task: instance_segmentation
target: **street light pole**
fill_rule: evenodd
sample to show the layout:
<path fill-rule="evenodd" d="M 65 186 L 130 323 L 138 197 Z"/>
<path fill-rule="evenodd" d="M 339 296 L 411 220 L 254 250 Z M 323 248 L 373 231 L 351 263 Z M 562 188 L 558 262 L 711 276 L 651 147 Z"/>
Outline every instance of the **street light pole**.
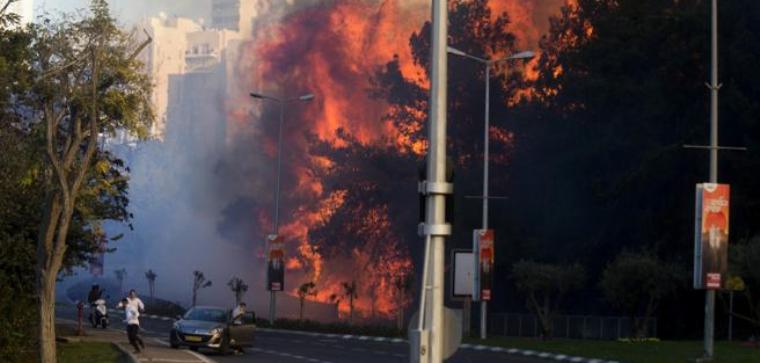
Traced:
<path fill-rule="evenodd" d="M 711 83 L 709 86 L 711 91 L 710 128 L 710 166 L 709 175 L 710 183 L 717 183 L 718 176 L 718 94 L 720 86 L 718 82 L 718 42 L 717 29 L 718 25 L 717 20 L 717 0 L 712 0 L 711 29 Z M 707 360 L 712 360 L 714 353 L 714 321 L 715 299 L 715 290 L 706 290 L 704 324 L 704 358 Z"/>
<path fill-rule="evenodd" d="M 493 60 L 485 59 L 473 56 L 453 47 L 447 47 L 448 52 L 457 55 L 474 60 L 485 65 L 485 103 L 484 126 L 484 154 L 482 209 L 482 230 L 488 230 L 489 202 L 489 170 L 490 148 L 490 70 L 491 66 L 497 63 L 520 59 L 529 59 L 534 57 L 534 53 L 530 51 L 519 52 L 505 58 Z M 481 339 L 486 339 L 487 335 L 487 301 L 481 299 L 480 335 Z M 472 253 L 478 253 L 476 250 Z"/>
<path fill-rule="evenodd" d="M 282 99 L 257 93 L 250 93 L 250 97 L 258 99 L 269 100 L 279 103 L 280 111 L 277 150 L 277 163 L 275 179 L 274 212 L 273 225 L 272 229 L 275 236 L 279 236 L 279 211 L 281 183 L 282 153 L 282 142 L 284 123 L 285 106 L 289 103 L 299 101 L 308 101 L 314 98 L 313 94 L 309 93 L 296 98 L 286 99 Z M 266 287 L 270 290 L 269 317 L 270 324 L 274 324 L 276 309 L 276 291 L 271 289 L 271 285 Z"/>
<path fill-rule="evenodd" d="M 490 74 L 491 62 L 486 62 L 485 79 L 485 96 L 484 137 L 484 152 L 483 185 L 482 218 L 482 229 L 487 231 L 488 227 L 489 187 L 489 171 L 490 139 L 489 135 L 490 123 Z M 480 321 L 480 339 L 487 339 L 487 315 L 488 301 L 481 298 Z M 479 251 L 473 251 L 473 253 L 479 253 Z"/>

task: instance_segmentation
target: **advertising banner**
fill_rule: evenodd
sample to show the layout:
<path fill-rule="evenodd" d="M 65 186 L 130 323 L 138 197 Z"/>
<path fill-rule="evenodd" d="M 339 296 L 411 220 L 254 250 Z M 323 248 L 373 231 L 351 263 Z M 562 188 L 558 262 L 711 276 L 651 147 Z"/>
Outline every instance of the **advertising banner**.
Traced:
<path fill-rule="evenodd" d="M 284 262 L 285 248 L 283 236 L 273 235 L 274 234 L 268 236 L 267 242 L 268 246 L 267 259 L 267 290 L 272 291 L 283 291 L 284 287 Z"/>
<path fill-rule="evenodd" d="M 473 301 L 487 301 L 491 300 L 493 275 L 494 255 L 494 231 L 490 229 L 486 230 L 474 230 L 473 239 L 473 247 L 475 262 L 475 276 L 473 284 Z"/>
<path fill-rule="evenodd" d="M 93 255 L 89 257 L 89 271 L 92 276 L 98 277 L 103 276 L 104 264 L 104 259 L 105 253 L 107 248 L 105 239 L 101 239 L 97 252 L 93 253 Z"/>
<path fill-rule="evenodd" d="M 726 184 L 705 183 L 697 185 L 696 194 L 695 223 L 694 289 L 720 289 L 724 287 L 728 264 L 727 258 L 728 252 L 730 186 Z"/>

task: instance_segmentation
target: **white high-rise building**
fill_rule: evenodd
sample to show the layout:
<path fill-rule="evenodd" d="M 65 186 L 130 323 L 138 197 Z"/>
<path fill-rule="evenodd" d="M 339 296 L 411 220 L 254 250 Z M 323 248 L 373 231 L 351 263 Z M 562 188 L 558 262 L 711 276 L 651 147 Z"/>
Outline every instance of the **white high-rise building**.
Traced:
<path fill-rule="evenodd" d="M 33 22 L 34 12 L 34 0 L 21 0 L 11 4 L 9 8 L 10 12 L 17 14 L 20 16 L 22 25 Z"/>

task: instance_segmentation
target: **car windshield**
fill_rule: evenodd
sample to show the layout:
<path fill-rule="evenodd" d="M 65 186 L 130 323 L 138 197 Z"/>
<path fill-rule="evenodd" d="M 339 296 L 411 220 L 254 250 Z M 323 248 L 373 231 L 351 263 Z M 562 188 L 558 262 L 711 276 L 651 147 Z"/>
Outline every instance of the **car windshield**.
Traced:
<path fill-rule="evenodd" d="M 187 320 L 205 321 L 214 322 L 225 322 L 227 319 L 227 315 L 225 311 L 220 309 L 198 308 L 193 308 L 185 314 L 184 319 Z"/>

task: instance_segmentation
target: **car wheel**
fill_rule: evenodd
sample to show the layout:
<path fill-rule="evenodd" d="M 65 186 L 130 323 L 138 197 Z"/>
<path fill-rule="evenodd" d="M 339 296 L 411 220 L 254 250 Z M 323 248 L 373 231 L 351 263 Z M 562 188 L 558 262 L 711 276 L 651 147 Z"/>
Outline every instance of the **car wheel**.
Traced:
<path fill-rule="evenodd" d="M 227 355 L 229 351 L 229 338 L 223 338 L 220 344 L 219 353 L 222 355 Z"/>
<path fill-rule="evenodd" d="M 179 347 L 179 343 L 177 340 L 174 332 L 171 332 L 169 342 L 170 340 L 170 347 L 173 349 L 178 349 Z"/>
<path fill-rule="evenodd" d="M 192 351 L 198 351 L 198 347 L 194 346 L 190 346 L 189 349 Z"/>

